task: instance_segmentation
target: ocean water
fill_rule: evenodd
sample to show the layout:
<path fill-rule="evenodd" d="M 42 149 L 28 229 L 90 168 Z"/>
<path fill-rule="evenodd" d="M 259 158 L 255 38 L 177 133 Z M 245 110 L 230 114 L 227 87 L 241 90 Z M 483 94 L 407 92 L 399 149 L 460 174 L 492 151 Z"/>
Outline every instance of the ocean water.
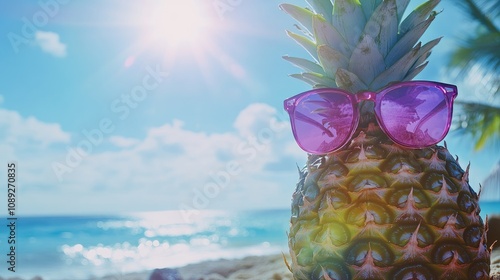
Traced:
<path fill-rule="evenodd" d="M 177 267 L 206 260 L 241 258 L 250 255 L 277 254 L 288 251 L 286 233 L 289 226 L 289 210 L 261 210 L 236 212 L 203 211 L 186 219 L 180 212 L 173 211 L 140 213 L 123 215 L 101 216 L 28 217 L 19 217 L 16 223 L 16 273 L 7 270 L 8 236 L 7 231 L 0 231 L 3 236 L 0 241 L 0 277 L 19 277 L 30 279 L 36 275 L 43 276 L 44 280 L 51 279 L 87 279 L 112 274 L 116 275 L 165 267 Z M 500 212 L 500 202 L 481 202 L 481 217 Z M 3 220 L 7 226 L 7 218 L 0 218 L 0 226 Z"/>
<path fill-rule="evenodd" d="M 167 267 L 177 267 L 206 260 L 241 258 L 246 256 L 276 254 L 287 251 L 287 233 L 290 210 L 263 210 L 237 212 L 205 211 L 185 217 L 179 212 L 173 211 L 140 213 L 124 215 L 102 216 L 21 217 L 17 219 L 16 226 L 16 273 L 9 272 L 6 253 L 9 253 L 6 231 L 0 231 L 4 237 L 0 239 L 0 277 L 19 277 L 30 279 L 37 275 L 42 276 L 44 280 L 51 279 L 85 279 L 113 274 L 118 275 L 128 273 Z M 8 223 L 6 218 L 0 218 L 0 225 Z"/>

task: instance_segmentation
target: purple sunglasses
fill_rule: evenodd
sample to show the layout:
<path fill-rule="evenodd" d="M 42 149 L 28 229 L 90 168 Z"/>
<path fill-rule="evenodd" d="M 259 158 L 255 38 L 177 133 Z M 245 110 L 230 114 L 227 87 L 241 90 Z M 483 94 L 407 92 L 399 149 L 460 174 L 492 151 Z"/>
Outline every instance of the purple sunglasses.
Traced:
<path fill-rule="evenodd" d="M 370 100 L 375 103 L 375 114 L 378 122 L 383 131 L 397 144 L 407 148 L 417 149 L 431 146 L 443 140 L 449 130 L 452 117 L 452 104 L 458 93 L 455 85 L 426 81 L 410 81 L 393 84 L 377 92 L 365 91 L 353 94 L 341 89 L 327 88 L 314 89 L 289 98 L 284 101 L 285 110 L 289 113 L 293 132 L 296 142 L 304 151 L 314 154 L 326 154 L 338 150 L 348 143 L 352 137 L 357 127 L 359 119 L 359 110 L 355 108 L 360 101 Z"/>

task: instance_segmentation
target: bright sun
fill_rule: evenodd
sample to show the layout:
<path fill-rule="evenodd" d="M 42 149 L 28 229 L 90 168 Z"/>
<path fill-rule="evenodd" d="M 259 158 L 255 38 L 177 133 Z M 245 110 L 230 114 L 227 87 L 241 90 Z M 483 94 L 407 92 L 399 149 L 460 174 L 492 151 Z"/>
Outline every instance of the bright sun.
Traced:
<path fill-rule="evenodd" d="M 136 58 L 143 54 L 153 57 L 165 67 L 173 68 L 180 64 L 191 66 L 191 62 L 195 63 L 207 84 L 212 84 L 213 75 L 212 66 L 221 66 L 229 73 L 239 79 L 246 80 L 246 73 L 236 60 L 225 51 L 220 39 L 232 32 L 241 32 L 238 23 L 229 19 L 222 20 L 213 5 L 213 1 L 197 0 L 143 0 L 130 6 L 129 16 L 126 21 L 137 34 L 136 41 L 127 50 L 129 55 L 124 62 L 124 67 L 131 67 L 135 62 Z"/>
<path fill-rule="evenodd" d="M 152 44 L 157 44 L 158 47 L 166 47 L 171 48 L 200 46 L 204 42 L 208 35 L 213 19 L 207 15 L 199 4 L 195 4 L 193 0 L 189 0 L 175 1 L 170 0 L 166 1 L 160 1 L 148 9 L 147 13 L 143 15 L 142 21 L 143 25 L 143 31 L 147 41 Z"/>

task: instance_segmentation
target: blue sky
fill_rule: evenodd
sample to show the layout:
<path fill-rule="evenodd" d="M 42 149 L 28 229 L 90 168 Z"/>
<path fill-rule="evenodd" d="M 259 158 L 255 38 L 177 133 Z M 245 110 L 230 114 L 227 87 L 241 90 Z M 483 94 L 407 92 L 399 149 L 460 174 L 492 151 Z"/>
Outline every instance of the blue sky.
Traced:
<path fill-rule="evenodd" d="M 302 166 L 307 156 L 295 145 L 282 104 L 283 99 L 310 88 L 306 85 L 287 76 L 298 71 L 280 57 L 285 54 L 306 57 L 306 53 L 286 36 L 284 29 L 293 29 L 294 21 L 277 8 L 282 1 L 210 0 L 180 1 L 72 1 L 68 0 L 14 1 L 0 0 L 0 133 L 0 154 L 3 162 L 14 161 L 18 162 L 19 196 L 18 213 L 24 215 L 109 213 L 162 210 L 288 208 L 297 177 L 296 165 Z M 468 19 L 454 8 L 449 0 L 439 5 L 442 10 L 423 40 L 445 36 L 433 53 L 430 64 L 418 78 L 459 84 L 459 98 L 476 98 L 473 77 L 456 80 L 444 70 L 450 50 L 457 46 L 459 36 L 471 28 Z M 448 149 L 458 156 L 463 167 L 471 161 L 471 184 L 475 189 L 491 170 L 497 159 L 491 156 L 491 149 L 473 153 L 471 140 L 461 137 L 447 137 Z M 421 2 L 413 1 L 411 9 Z M 303 6 L 302 1 L 289 1 Z"/>

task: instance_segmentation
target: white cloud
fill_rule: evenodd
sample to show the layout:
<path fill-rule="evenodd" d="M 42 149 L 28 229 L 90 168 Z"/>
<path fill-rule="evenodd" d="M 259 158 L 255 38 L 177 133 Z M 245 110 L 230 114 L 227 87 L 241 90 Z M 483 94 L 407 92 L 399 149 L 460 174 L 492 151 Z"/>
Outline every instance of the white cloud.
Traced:
<path fill-rule="evenodd" d="M 256 103 L 250 105 L 240 112 L 234 123 L 234 126 L 242 136 L 246 136 L 253 135 L 260 129 L 271 126 L 269 123 L 271 119 L 276 118 L 276 109 L 266 104 L 260 103 Z"/>
<path fill-rule="evenodd" d="M 118 136 L 113 136 L 108 139 L 117 149 L 110 151 L 92 153 L 84 157 L 80 164 L 64 175 L 60 188 L 77 192 L 79 196 L 92 192 L 113 197 L 113 202 L 119 212 L 131 205 L 123 201 L 134 200 L 135 207 L 152 210 L 178 209 L 184 205 L 195 207 L 193 200 L 198 195 L 217 185 L 216 194 L 208 194 L 207 203 L 204 207 L 229 209 L 233 208 L 280 207 L 287 206 L 297 178 L 295 163 L 304 161 L 306 156 L 290 148 L 293 142 L 288 122 L 281 120 L 274 108 L 266 104 L 251 104 L 239 114 L 234 123 L 235 130 L 221 133 L 211 133 L 188 130 L 182 121 L 176 120 L 158 127 L 151 128 L 143 139 L 131 139 Z M 281 171 L 268 167 L 276 164 L 285 164 Z M 64 163 L 65 157 L 60 157 L 57 162 Z"/>
<path fill-rule="evenodd" d="M 33 117 L 25 117 L 14 111 L 0 109 L 0 154 L 5 161 L 17 161 L 19 181 L 22 185 L 19 196 L 21 196 L 33 190 L 41 189 L 49 193 L 53 189 L 57 187 L 50 165 L 51 161 L 63 155 L 64 151 L 62 147 L 70 142 L 70 134 L 62 130 L 59 124 L 55 123 L 47 123 L 39 120 Z"/>
<path fill-rule="evenodd" d="M 109 139 L 110 142 L 114 145 L 121 148 L 126 148 L 131 147 L 139 143 L 140 142 L 138 139 L 128 138 L 120 136 L 111 136 Z"/>
<path fill-rule="evenodd" d="M 60 42 L 59 34 L 53 32 L 37 31 L 35 34 L 35 43 L 45 52 L 57 57 L 65 57 L 67 53 L 66 50 L 67 49 L 66 45 Z"/>
<path fill-rule="evenodd" d="M 31 143 L 45 147 L 45 146 L 56 143 L 68 143 L 70 140 L 70 135 L 62 130 L 59 124 L 42 122 L 33 117 L 24 118 L 18 112 L 0 109 L 0 141 L 17 146 L 23 143 Z"/>
<path fill-rule="evenodd" d="M 22 117 L 16 112 L 0 110 L 0 153 L 18 161 L 22 167 L 25 199 L 43 196 L 52 201 L 31 203 L 26 201 L 26 212 L 39 212 L 36 207 L 44 207 L 42 211 L 54 213 L 58 211 L 82 213 L 92 211 L 127 211 L 179 209 L 184 206 L 197 208 L 193 200 L 214 186 L 218 188 L 215 193 L 208 193 L 206 204 L 202 208 L 234 209 L 287 207 L 297 179 L 296 162 L 302 164 L 307 157 L 293 149 L 293 140 L 287 121 L 282 121 L 274 108 L 265 104 L 252 104 L 241 112 L 234 122 L 235 130 L 219 133 L 213 133 L 188 130 L 182 121 L 176 120 L 149 130 L 143 139 L 134 139 L 113 134 L 97 147 L 93 147 L 90 153 L 78 155 L 78 143 L 69 143 L 70 135 L 62 130 L 58 124 L 47 124 L 33 118 Z M 66 165 L 68 172 L 64 172 L 62 181 L 58 181 L 52 166 L 54 162 Z M 79 202 L 83 198 L 90 201 Z M 68 210 L 67 205 L 74 205 Z"/>

